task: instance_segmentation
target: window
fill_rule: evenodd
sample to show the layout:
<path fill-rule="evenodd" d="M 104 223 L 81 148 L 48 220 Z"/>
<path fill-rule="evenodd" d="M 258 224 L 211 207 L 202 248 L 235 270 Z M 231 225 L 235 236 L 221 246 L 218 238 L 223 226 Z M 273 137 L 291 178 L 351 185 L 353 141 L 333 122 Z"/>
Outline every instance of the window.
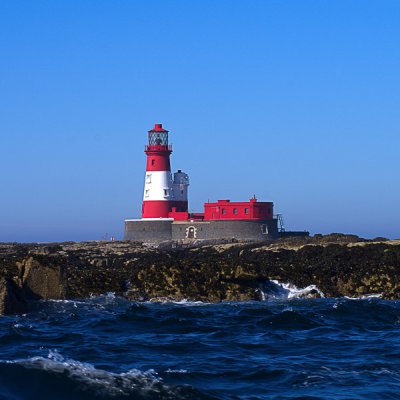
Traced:
<path fill-rule="evenodd" d="M 234 208 L 233 210 L 233 214 L 236 215 L 238 214 L 238 212 L 237 208 Z"/>
<path fill-rule="evenodd" d="M 145 197 L 149 197 L 149 189 L 146 189 L 145 192 Z"/>
<path fill-rule="evenodd" d="M 245 214 L 249 214 L 249 209 L 247 208 L 245 208 L 244 211 Z"/>
<path fill-rule="evenodd" d="M 168 189 L 164 189 L 164 196 L 168 196 Z"/>
<path fill-rule="evenodd" d="M 268 229 L 267 225 L 261 225 L 261 228 L 262 234 L 268 234 Z"/>
<path fill-rule="evenodd" d="M 151 174 L 146 174 L 146 183 L 151 183 Z"/>
<path fill-rule="evenodd" d="M 221 211 L 224 216 L 226 213 L 226 209 L 224 208 L 222 208 L 222 211 Z"/>
<path fill-rule="evenodd" d="M 155 165 L 155 161 L 153 158 L 151 161 L 151 165 L 154 166 Z"/>

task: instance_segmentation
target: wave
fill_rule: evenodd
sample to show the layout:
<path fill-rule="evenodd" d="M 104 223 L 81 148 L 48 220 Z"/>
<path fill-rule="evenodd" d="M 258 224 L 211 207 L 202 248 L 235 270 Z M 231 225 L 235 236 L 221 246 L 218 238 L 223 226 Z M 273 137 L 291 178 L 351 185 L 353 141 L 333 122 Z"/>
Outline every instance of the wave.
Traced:
<path fill-rule="evenodd" d="M 79 306 L 89 306 L 101 309 L 110 306 L 124 306 L 128 307 L 134 304 L 140 304 L 144 305 L 159 304 L 192 306 L 205 305 L 211 305 L 215 303 L 189 299 L 184 299 L 176 300 L 172 298 L 164 297 L 156 297 L 146 301 L 133 301 L 121 296 L 117 296 L 112 292 L 108 292 L 107 294 L 94 296 L 94 294 L 87 298 L 78 300 L 74 299 L 69 300 L 65 299 L 52 300 L 54 299 L 42 300 L 38 303 L 52 304 L 51 303 L 69 306 L 76 308 Z"/>
<path fill-rule="evenodd" d="M 7 393 L 17 394 L 23 398 L 30 399 L 38 398 L 45 399 L 65 399 L 70 398 L 79 399 L 96 398 L 172 399 L 210 399 L 210 397 L 203 394 L 196 389 L 188 385 L 166 385 L 154 370 L 142 371 L 135 369 L 131 369 L 126 372 L 116 373 L 97 368 L 92 364 L 65 358 L 56 351 L 50 351 L 47 358 L 40 356 L 10 361 L 6 360 L 0 361 L 0 397 L 8 398 Z M 183 371 L 169 371 L 171 372 L 184 372 Z M 17 383 L 23 381 L 23 385 Z"/>
<path fill-rule="evenodd" d="M 302 398 L 347 399 L 349 392 L 355 398 L 397 398 L 400 377 L 398 373 L 400 354 L 398 339 L 400 319 L 400 302 L 374 298 L 356 301 L 344 298 L 288 301 L 289 295 L 316 290 L 314 286 L 300 288 L 268 280 L 263 287 L 268 298 L 286 300 L 222 303 L 191 306 L 190 300 L 179 304 L 163 304 L 147 302 L 134 302 L 111 295 L 94 297 L 83 301 L 45 301 L 38 303 L 36 311 L 24 316 L 11 316 L 0 319 L 0 348 L 2 353 L 0 363 L 0 399 L 66 399 L 210 399 L 212 394 L 220 399 L 257 399 L 272 398 L 287 399 Z M 46 349 L 58 349 L 48 353 Z"/>
<path fill-rule="evenodd" d="M 187 299 L 175 300 L 168 298 L 162 297 L 158 297 L 156 298 L 152 298 L 144 303 L 148 303 L 170 304 L 182 305 L 191 306 L 201 305 L 214 304 L 209 302 L 198 301 Z"/>

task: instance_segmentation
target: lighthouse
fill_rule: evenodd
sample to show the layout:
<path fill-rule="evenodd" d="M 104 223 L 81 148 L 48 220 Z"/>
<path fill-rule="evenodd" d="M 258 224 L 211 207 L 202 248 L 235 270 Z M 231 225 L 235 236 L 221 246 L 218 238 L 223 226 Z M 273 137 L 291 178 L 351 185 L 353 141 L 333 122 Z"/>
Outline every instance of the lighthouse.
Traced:
<path fill-rule="evenodd" d="M 148 131 L 148 143 L 145 147 L 145 153 L 147 157 L 142 209 L 142 219 L 156 219 L 169 218 L 171 212 L 188 212 L 188 190 L 189 180 L 187 174 L 179 170 L 172 176 L 171 171 L 170 156 L 172 152 L 172 146 L 169 142 L 169 131 L 163 128 L 162 124 L 155 124 L 154 128 Z"/>
<path fill-rule="evenodd" d="M 204 203 L 204 212 L 188 213 L 188 193 L 189 179 L 187 174 L 180 170 L 172 174 L 171 169 L 170 157 L 172 153 L 172 146 L 169 142 L 169 131 L 163 128 L 162 124 L 155 124 L 153 129 L 148 131 L 148 142 L 145 147 L 146 161 L 146 166 L 141 219 L 125 219 L 124 239 L 143 243 L 173 245 L 179 246 L 191 241 L 205 244 L 239 240 L 246 241 L 260 241 L 271 240 L 286 236 L 309 236 L 308 231 L 288 231 L 278 227 L 278 218 L 274 213 L 274 204 L 270 201 L 258 201 L 254 195 L 249 201 L 232 201 L 225 199 Z"/>

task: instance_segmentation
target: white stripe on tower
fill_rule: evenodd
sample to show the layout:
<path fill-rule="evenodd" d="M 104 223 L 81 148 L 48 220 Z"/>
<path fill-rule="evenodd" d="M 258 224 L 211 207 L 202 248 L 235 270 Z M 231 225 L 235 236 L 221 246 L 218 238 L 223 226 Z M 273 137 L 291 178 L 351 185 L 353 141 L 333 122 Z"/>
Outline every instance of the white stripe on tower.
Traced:
<path fill-rule="evenodd" d="M 168 171 L 146 171 L 144 190 L 143 201 L 150 201 L 173 200 L 174 198 L 174 194 L 172 188 L 173 187 L 171 173 Z"/>

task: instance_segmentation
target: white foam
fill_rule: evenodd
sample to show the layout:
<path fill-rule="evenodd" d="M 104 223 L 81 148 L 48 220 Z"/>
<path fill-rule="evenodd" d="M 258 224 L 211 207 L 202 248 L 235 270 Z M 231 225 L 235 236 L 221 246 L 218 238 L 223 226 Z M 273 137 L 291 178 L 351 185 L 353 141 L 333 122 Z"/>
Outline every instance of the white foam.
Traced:
<path fill-rule="evenodd" d="M 164 372 L 169 373 L 174 373 L 174 374 L 178 373 L 183 374 L 188 373 L 188 371 L 184 369 L 168 369 Z"/>
<path fill-rule="evenodd" d="M 344 298 L 351 300 L 360 300 L 376 298 L 382 298 L 383 294 L 381 293 L 377 293 L 379 294 L 369 294 L 361 295 L 356 297 L 344 296 Z"/>
<path fill-rule="evenodd" d="M 179 301 L 172 301 L 172 303 L 180 305 L 196 305 L 211 304 L 209 303 L 205 303 L 201 301 L 194 301 L 186 299 L 183 299 Z"/>
<path fill-rule="evenodd" d="M 17 329 L 15 330 L 24 329 L 32 329 L 33 327 L 34 326 L 30 324 L 28 325 L 24 325 L 26 324 L 15 322 L 17 323 L 12 324 L 12 328 Z"/>
<path fill-rule="evenodd" d="M 87 304 L 87 302 L 74 300 L 58 299 L 60 300 L 54 299 L 49 299 L 47 300 L 41 300 L 42 302 L 55 303 L 70 304 L 74 305 L 81 304 Z"/>
<path fill-rule="evenodd" d="M 117 297 L 115 294 L 115 292 L 107 292 L 106 294 L 96 295 L 95 295 L 91 293 L 89 297 L 90 300 L 102 300 L 106 302 L 107 303 L 113 302 Z"/>
<path fill-rule="evenodd" d="M 306 287 L 302 288 L 298 288 L 298 287 L 292 284 L 288 283 L 282 283 L 276 280 L 270 280 L 270 282 L 276 285 L 276 293 L 271 297 L 275 298 L 291 299 L 298 298 L 313 298 L 315 297 L 314 293 L 317 292 L 320 297 L 324 298 L 325 296 L 321 290 L 315 285 L 310 285 Z M 261 290 L 262 298 L 264 301 L 272 296 L 269 294 L 262 291 Z"/>
<path fill-rule="evenodd" d="M 144 303 L 151 303 L 168 304 L 172 304 L 190 306 L 201 305 L 214 304 L 200 301 L 188 300 L 190 299 L 175 300 L 159 297 L 161 298 L 152 298 Z"/>

